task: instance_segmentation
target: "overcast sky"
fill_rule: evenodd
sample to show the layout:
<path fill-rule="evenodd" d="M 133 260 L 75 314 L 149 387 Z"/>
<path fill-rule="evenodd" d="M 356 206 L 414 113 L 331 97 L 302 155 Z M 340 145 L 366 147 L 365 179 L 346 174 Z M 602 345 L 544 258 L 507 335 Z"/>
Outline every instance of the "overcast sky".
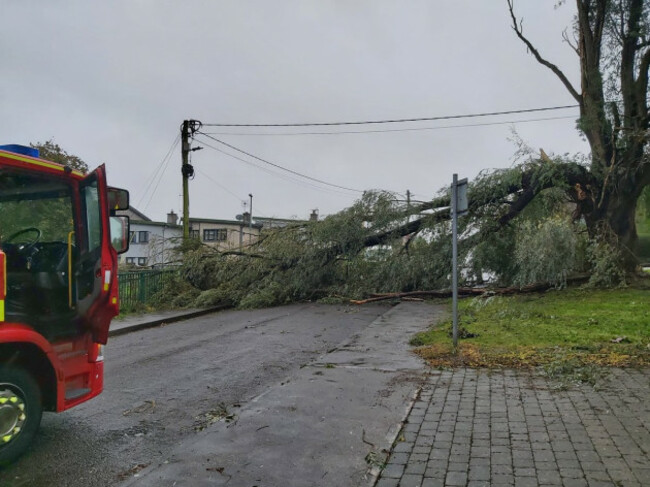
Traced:
<path fill-rule="evenodd" d="M 575 104 L 554 74 L 537 64 L 511 30 L 505 0 L 384 1 L 380 0 L 212 1 L 115 0 L 111 2 L 3 0 L 0 59 L 0 143 L 27 143 L 51 139 L 93 167 L 106 162 L 109 184 L 130 190 L 132 204 L 155 220 L 164 220 L 168 210 L 181 211 L 180 145 L 165 159 L 185 119 L 197 119 L 205 123 L 276 123 L 349 121 L 444 116 Z M 508 140 L 512 126 L 529 145 L 553 154 L 588 150 L 575 129 L 576 109 L 559 111 L 495 117 L 385 125 L 320 128 L 246 129 L 203 126 L 206 133 L 266 160 L 323 181 L 360 190 L 378 188 L 404 193 L 408 188 L 419 200 L 430 198 L 441 186 L 449 184 L 453 173 L 472 178 L 482 169 L 511 166 L 515 146 Z M 201 136 L 193 143 L 206 148 L 191 154 L 197 177 L 190 182 L 191 216 L 230 219 L 245 210 L 242 204 L 252 192 L 254 215 L 306 218 L 315 207 L 325 216 L 351 204 L 360 194 L 336 189 L 288 174 Z M 524 30 L 547 58 L 557 63 L 578 86 L 578 59 L 560 35 L 571 23 L 572 5 L 554 9 L 555 1 L 519 0 L 515 8 L 524 21 Z M 569 117 L 556 120 L 459 128 L 449 126 L 547 118 Z M 298 132 L 338 132 L 430 128 L 421 130 L 324 135 L 294 135 Z M 207 147 L 206 143 L 242 158 L 246 163 Z"/>

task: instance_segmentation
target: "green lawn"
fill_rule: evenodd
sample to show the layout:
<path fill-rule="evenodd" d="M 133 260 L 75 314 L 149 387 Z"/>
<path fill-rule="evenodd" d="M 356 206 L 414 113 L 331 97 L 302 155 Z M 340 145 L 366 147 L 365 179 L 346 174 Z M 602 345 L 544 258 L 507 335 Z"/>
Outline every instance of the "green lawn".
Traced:
<path fill-rule="evenodd" d="M 623 365 L 648 363 L 650 358 L 650 289 L 626 289 L 609 290 L 577 289 L 549 292 L 541 294 L 464 300 L 460 302 L 459 324 L 462 331 L 477 336 L 461 340 L 460 354 L 453 357 L 449 331 L 451 326 L 450 320 L 414 337 L 411 344 L 424 346 L 417 352 L 434 363 L 441 357 L 447 356 L 451 362 L 460 359 L 462 363 L 474 365 L 512 365 L 529 363 L 533 365 L 555 360 L 560 356 L 579 356 L 592 362 Z M 613 343 L 618 338 L 621 343 Z"/>

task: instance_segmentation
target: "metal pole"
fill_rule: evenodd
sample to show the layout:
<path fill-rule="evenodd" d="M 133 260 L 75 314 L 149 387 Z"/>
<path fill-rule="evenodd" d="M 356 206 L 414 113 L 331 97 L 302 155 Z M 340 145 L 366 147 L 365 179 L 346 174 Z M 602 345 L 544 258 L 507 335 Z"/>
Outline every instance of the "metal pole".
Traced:
<path fill-rule="evenodd" d="M 253 195 L 249 193 L 250 201 L 250 206 L 249 227 L 249 246 L 252 242 L 252 229 L 253 209 Z"/>
<path fill-rule="evenodd" d="M 189 143 L 189 120 L 184 120 L 182 127 L 182 164 L 183 186 L 183 240 L 186 244 L 189 239 L 189 192 L 188 181 L 189 177 L 186 169 L 188 162 L 188 155 L 190 150 Z"/>
<path fill-rule="evenodd" d="M 410 190 L 407 189 L 406 193 L 407 199 L 407 224 L 410 223 L 410 197 L 411 195 Z"/>
<path fill-rule="evenodd" d="M 458 286 L 457 263 L 458 254 L 457 243 L 457 222 L 458 218 L 457 211 L 457 195 L 458 189 L 457 185 L 458 179 L 458 174 L 453 174 L 453 179 L 451 195 L 452 219 L 452 304 L 453 326 L 453 345 L 455 349 L 458 344 Z"/>

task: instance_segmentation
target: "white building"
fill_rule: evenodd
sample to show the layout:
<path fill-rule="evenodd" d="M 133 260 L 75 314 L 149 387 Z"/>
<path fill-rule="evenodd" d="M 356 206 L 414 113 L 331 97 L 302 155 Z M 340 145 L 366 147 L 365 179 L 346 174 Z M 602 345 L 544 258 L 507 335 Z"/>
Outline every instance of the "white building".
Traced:
<path fill-rule="evenodd" d="M 158 268 L 169 265 L 175 265 L 177 260 L 175 250 L 182 242 L 182 225 L 178 225 L 179 220 L 177 215 L 172 211 L 167 215 L 167 222 L 155 222 L 136 209 L 132 207 L 127 210 L 118 212 L 118 214 L 128 216 L 130 220 L 130 246 L 127 252 L 119 256 L 119 263 L 139 267 Z M 242 249 L 258 241 L 263 230 L 281 228 L 294 223 L 305 223 L 301 220 L 258 217 L 254 217 L 252 226 L 249 221 L 249 213 L 244 213 L 242 220 L 232 220 L 197 218 L 189 217 L 190 237 L 198 240 L 221 251 Z M 310 220 L 314 221 L 318 219 L 318 213 L 315 209 L 310 216 Z"/>
<path fill-rule="evenodd" d="M 177 217 L 173 211 L 168 214 L 168 222 L 154 222 L 134 208 L 130 209 L 119 213 L 130 217 L 130 245 L 128 251 L 120 256 L 120 263 L 142 267 L 161 267 L 165 265 L 173 265 L 176 259 L 174 250 L 182 241 L 182 227 L 176 223 Z"/>

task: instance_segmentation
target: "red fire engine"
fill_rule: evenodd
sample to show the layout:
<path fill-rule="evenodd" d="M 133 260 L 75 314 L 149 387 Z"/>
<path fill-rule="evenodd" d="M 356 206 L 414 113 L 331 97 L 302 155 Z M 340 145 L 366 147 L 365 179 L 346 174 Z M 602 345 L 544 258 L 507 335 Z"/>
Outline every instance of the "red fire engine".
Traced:
<path fill-rule="evenodd" d="M 118 254 L 128 250 L 128 218 L 116 216 L 114 211 L 128 209 L 128 191 L 107 187 L 104 165 L 87 175 L 67 167 L 40 159 L 37 151 L 27 146 L 0 146 L 0 466 L 13 461 L 27 448 L 39 427 L 42 411 L 61 412 L 99 395 L 103 387 L 103 345 L 107 340 L 110 321 L 119 311 L 117 274 Z"/>

